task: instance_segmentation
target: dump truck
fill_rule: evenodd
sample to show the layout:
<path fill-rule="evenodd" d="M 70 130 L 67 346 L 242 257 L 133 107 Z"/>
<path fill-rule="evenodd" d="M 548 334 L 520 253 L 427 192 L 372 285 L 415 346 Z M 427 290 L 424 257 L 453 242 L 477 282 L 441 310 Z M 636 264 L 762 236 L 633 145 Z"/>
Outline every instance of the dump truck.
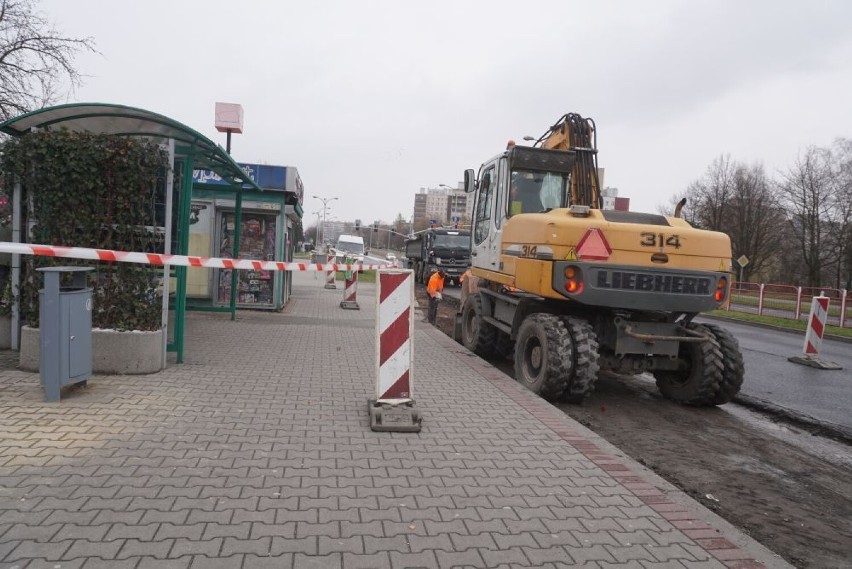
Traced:
<path fill-rule="evenodd" d="M 459 284 L 461 276 L 468 267 L 470 260 L 470 232 L 464 229 L 442 228 L 431 228 L 417 234 L 405 242 L 406 267 L 414 270 L 415 280 L 421 283 L 426 283 L 433 272 L 443 268 L 446 274 L 445 282 Z"/>
<path fill-rule="evenodd" d="M 595 122 L 572 112 L 563 116 L 530 146 L 508 144 L 507 149 L 483 163 L 477 172 L 465 170 L 465 191 L 475 196 L 471 238 L 472 280 L 465 279 L 456 327 L 458 341 L 482 357 L 506 356 L 513 360 L 516 380 L 547 399 L 580 403 L 592 393 L 600 370 L 625 375 L 651 372 L 662 395 L 681 404 L 709 406 L 727 403 L 740 391 L 744 375 L 743 359 L 736 339 L 720 325 L 695 323 L 695 315 L 721 307 L 728 299 L 732 275 L 731 244 L 727 234 L 694 228 L 676 214 L 670 216 L 626 211 L 602 210 L 598 176 Z"/>

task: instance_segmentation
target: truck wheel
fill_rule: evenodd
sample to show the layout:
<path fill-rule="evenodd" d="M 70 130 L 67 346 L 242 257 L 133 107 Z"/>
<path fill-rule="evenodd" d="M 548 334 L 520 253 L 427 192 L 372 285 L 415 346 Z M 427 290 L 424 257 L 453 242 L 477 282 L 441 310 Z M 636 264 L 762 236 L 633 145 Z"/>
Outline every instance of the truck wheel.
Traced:
<path fill-rule="evenodd" d="M 703 324 L 709 330 L 718 342 L 722 352 L 723 370 L 719 389 L 713 401 L 714 405 L 720 405 L 731 401 L 739 392 L 744 380 L 744 364 L 738 341 L 725 329 L 719 326 L 710 324 Z"/>
<path fill-rule="evenodd" d="M 485 322 L 483 318 L 484 314 L 481 297 L 477 294 L 473 294 L 468 297 L 462 312 L 462 343 L 469 350 L 484 358 L 490 357 L 493 353 L 498 330 L 493 326 Z"/>
<path fill-rule="evenodd" d="M 723 375 L 723 355 L 718 343 L 708 328 L 693 323 L 686 327 L 710 337 L 710 340 L 702 342 L 681 342 L 679 352 L 680 370 L 657 370 L 654 374 L 658 388 L 663 396 L 679 403 L 698 406 L 713 406 Z"/>
<path fill-rule="evenodd" d="M 589 322 L 581 318 L 563 317 L 562 319 L 568 329 L 573 345 L 573 373 L 563 397 L 568 403 L 580 403 L 593 392 L 599 371 L 599 344 L 595 333 Z"/>
<path fill-rule="evenodd" d="M 524 321 L 519 328 L 515 344 L 514 367 L 516 380 L 535 393 L 547 399 L 556 399 L 564 392 L 572 373 L 573 352 L 569 332 L 563 321 L 556 315 L 541 313 L 530 314 Z"/>

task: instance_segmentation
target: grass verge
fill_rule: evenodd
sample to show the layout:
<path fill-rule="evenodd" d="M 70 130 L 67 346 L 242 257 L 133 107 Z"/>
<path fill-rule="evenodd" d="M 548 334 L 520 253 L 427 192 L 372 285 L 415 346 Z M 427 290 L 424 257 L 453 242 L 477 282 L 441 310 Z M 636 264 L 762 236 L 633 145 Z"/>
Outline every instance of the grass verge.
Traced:
<path fill-rule="evenodd" d="M 715 310 L 708 313 L 709 315 L 736 320 L 758 323 L 792 330 L 805 331 L 807 324 L 805 321 L 799 321 L 775 317 L 765 316 L 759 316 L 755 314 L 731 311 L 719 310 Z M 848 328 L 841 328 L 836 326 L 826 325 L 825 334 L 835 336 L 852 339 L 852 329 Z"/>
<path fill-rule="evenodd" d="M 376 283 L 376 271 L 374 270 L 368 271 L 360 272 L 358 276 L 358 281 L 361 283 Z M 345 273 L 342 271 L 338 271 L 336 274 L 336 280 L 343 281 L 345 277 Z"/>

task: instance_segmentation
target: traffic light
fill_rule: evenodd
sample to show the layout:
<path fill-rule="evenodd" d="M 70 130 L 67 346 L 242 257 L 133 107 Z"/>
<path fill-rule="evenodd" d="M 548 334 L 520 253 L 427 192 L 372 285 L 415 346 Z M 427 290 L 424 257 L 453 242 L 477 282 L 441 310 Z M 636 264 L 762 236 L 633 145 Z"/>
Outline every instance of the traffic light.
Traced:
<path fill-rule="evenodd" d="M 360 219 L 356 219 L 355 222 L 355 231 L 358 232 L 360 231 L 360 223 L 361 223 Z"/>
<path fill-rule="evenodd" d="M 375 222 L 373 225 L 373 232 L 378 232 L 378 222 Z"/>

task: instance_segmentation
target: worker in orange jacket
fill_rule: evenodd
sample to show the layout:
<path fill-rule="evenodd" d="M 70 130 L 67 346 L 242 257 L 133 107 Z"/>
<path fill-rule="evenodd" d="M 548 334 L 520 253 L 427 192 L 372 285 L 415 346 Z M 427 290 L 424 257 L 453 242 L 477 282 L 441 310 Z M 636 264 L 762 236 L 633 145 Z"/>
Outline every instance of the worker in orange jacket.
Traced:
<path fill-rule="evenodd" d="M 429 323 L 435 325 L 437 322 L 437 316 L 438 304 L 442 297 L 444 285 L 444 281 L 446 274 L 443 269 L 440 269 L 430 277 L 427 286 L 427 292 L 429 296 L 428 319 Z"/>

